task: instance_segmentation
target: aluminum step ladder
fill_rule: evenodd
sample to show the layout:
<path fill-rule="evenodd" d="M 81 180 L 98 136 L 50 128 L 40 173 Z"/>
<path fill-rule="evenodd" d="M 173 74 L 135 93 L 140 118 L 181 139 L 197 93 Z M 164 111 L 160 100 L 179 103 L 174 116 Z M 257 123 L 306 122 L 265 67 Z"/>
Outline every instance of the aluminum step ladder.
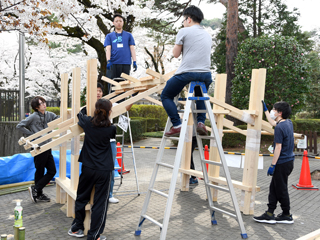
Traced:
<path fill-rule="evenodd" d="M 122 133 L 116 135 L 116 138 L 121 138 L 121 145 L 116 147 L 121 149 L 120 153 L 121 153 L 122 156 L 116 157 L 116 161 L 117 160 L 121 158 L 122 159 L 120 167 L 114 168 L 120 170 L 119 175 L 120 173 L 120 182 L 118 185 L 114 184 L 116 185 L 114 186 L 118 186 L 114 193 L 128 192 L 132 192 L 135 190 L 119 191 L 119 189 L 122 183 L 123 175 L 129 172 L 131 170 L 123 172 L 124 166 L 124 157 L 125 153 L 128 153 L 128 156 L 132 158 L 135 176 L 136 184 L 136 191 L 139 197 L 140 195 L 139 185 L 136 167 L 135 157 L 133 144 L 131 128 L 129 113 L 127 110 L 126 114 L 129 121 L 128 128 L 130 140 L 131 148 L 128 149 L 130 150 L 125 151 L 124 145 L 125 135 L 125 131 L 120 128 L 122 131 Z M 116 126 L 119 124 L 115 123 Z M 116 177 L 115 180 L 117 179 Z"/>
<path fill-rule="evenodd" d="M 217 224 L 215 217 L 215 211 L 234 217 L 238 222 L 241 232 L 241 238 L 247 238 L 247 234 L 245 229 L 234 189 L 223 151 L 221 142 L 210 103 L 206 88 L 204 82 L 191 82 L 189 88 L 183 118 L 180 137 L 169 137 L 163 136 L 158 153 L 155 165 L 150 182 L 138 224 L 135 233 L 138 237 L 141 233 L 142 224 L 146 219 L 159 226 L 161 231 L 160 236 L 160 240 L 166 239 L 166 237 L 173 200 L 183 149 L 186 136 L 188 119 L 191 110 L 194 121 L 194 127 L 197 128 L 197 122 L 196 117 L 197 113 L 204 112 L 208 113 L 212 129 L 211 136 L 201 136 L 196 133 L 196 135 L 198 146 L 202 146 L 202 139 L 215 139 L 220 156 L 221 162 L 207 161 L 204 157 L 204 151 L 202 147 L 199 147 L 199 150 L 204 180 L 210 210 L 211 224 Z M 167 198 L 166 206 L 162 224 L 146 214 L 152 193 L 160 195 Z M 230 193 L 235 212 L 233 213 L 218 208 L 214 206 L 210 189 L 213 188 Z M 206 168 L 206 163 L 215 165 L 222 166 L 226 177 L 228 188 L 212 184 L 208 181 L 208 174 Z M 168 194 L 162 192 L 162 191 L 154 189 L 155 181 L 160 167 L 162 167 L 173 169 L 171 181 Z M 175 158 L 174 165 L 172 165 L 162 162 L 162 159 L 165 147 L 166 140 L 178 140 L 178 145 Z M 205 104 L 207 110 L 196 110 L 195 103 L 198 100 L 204 100 Z M 194 97 L 194 90 L 195 86 L 199 86 L 202 92 L 202 97 Z M 171 123 L 170 119 L 168 118 L 164 133 L 170 129 Z"/>

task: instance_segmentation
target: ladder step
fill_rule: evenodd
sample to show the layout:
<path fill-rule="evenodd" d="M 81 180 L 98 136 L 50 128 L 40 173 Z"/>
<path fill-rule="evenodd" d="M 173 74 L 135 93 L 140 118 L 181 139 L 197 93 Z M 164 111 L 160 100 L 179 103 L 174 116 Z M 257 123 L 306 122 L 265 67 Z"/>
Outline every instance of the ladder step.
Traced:
<path fill-rule="evenodd" d="M 122 156 L 117 156 L 116 159 L 122 159 Z"/>
<path fill-rule="evenodd" d="M 175 140 L 179 141 L 180 138 L 178 137 L 170 137 L 164 136 L 166 139 Z"/>
<path fill-rule="evenodd" d="M 157 225 L 162 229 L 163 225 L 164 224 L 162 224 L 150 217 L 146 215 L 142 215 L 142 217 L 148 220 Z"/>
<path fill-rule="evenodd" d="M 205 183 L 206 185 L 212 188 L 216 188 L 215 189 L 227 192 L 229 192 L 231 191 L 227 188 L 216 185 L 209 183 Z"/>
<path fill-rule="evenodd" d="M 120 167 L 114 167 L 114 170 L 120 170 L 122 168 Z"/>
<path fill-rule="evenodd" d="M 116 135 L 116 137 L 123 137 L 122 133 L 121 135 Z"/>
<path fill-rule="evenodd" d="M 168 194 L 166 194 L 158 190 L 154 189 L 151 189 L 149 190 L 160 195 L 164 197 L 168 198 Z"/>
<path fill-rule="evenodd" d="M 236 218 L 236 215 L 227 211 L 217 208 L 213 206 L 209 206 L 210 208 L 211 209 L 215 211 L 222 212 L 220 213 L 226 214 L 232 217 Z"/>
<path fill-rule="evenodd" d="M 192 113 L 206 113 L 209 111 L 205 110 L 193 110 Z"/>
<path fill-rule="evenodd" d="M 198 137 L 200 137 L 202 139 L 216 139 L 214 138 L 216 137 L 212 136 L 198 135 Z"/>
<path fill-rule="evenodd" d="M 158 165 L 169 168 L 173 169 L 174 167 L 174 166 L 169 164 L 160 162 L 161 163 L 157 163 Z"/>
<path fill-rule="evenodd" d="M 210 100 L 210 98 L 208 97 L 188 97 L 188 100 Z"/>
<path fill-rule="evenodd" d="M 222 163 L 220 162 L 211 161 L 203 159 L 200 159 L 205 163 L 206 163 L 218 166 L 222 166 Z"/>

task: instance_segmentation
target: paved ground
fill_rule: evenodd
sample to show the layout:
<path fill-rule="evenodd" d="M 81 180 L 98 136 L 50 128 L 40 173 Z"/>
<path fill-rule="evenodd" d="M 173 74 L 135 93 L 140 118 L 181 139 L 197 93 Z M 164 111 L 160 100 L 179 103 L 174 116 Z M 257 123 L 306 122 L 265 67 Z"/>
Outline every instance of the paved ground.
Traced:
<path fill-rule="evenodd" d="M 124 163 L 127 170 L 131 170 L 129 174 L 124 175 L 123 183 L 115 195 L 121 202 L 109 206 L 106 226 L 104 232 L 108 239 L 159 239 L 159 228 L 146 220 L 142 228 L 142 232 L 140 237 L 133 236 L 137 225 L 158 150 L 152 149 L 134 149 L 136 159 L 140 196 L 138 196 L 132 161 L 129 154 L 125 155 Z M 191 187 L 189 192 L 179 192 L 180 178 L 178 180 L 168 231 L 167 239 L 241 239 L 238 224 L 234 219 L 219 213 L 215 214 L 219 225 L 211 225 L 204 184 L 200 181 L 198 185 Z M 14 199 L 22 199 L 24 225 L 26 229 L 26 239 L 75 239 L 67 235 L 72 219 L 65 216 L 65 206 L 55 202 L 55 186 L 45 187 L 45 191 L 53 200 L 49 203 L 41 203 L 33 204 L 29 198 L 27 191 L 0 196 L 0 234 L 7 234 L 12 233 L 13 219 Z M 299 191 L 290 186 L 299 182 L 302 157 L 296 157 L 294 170 L 289 179 L 289 189 L 292 211 L 295 222 L 293 225 L 278 224 L 276 225 L 260 224 L 253 221 L 251 216 L 243 216 L 245 226 L 249 239 L 296 239 L 313 231 L 320 228 L 319 208 L 320 204 L 319 191 Z M 264 170 L 258 170 L 258 184 L 262 189 L 256 196 L 255 213 L 260 216 L 266 209 L 268 187 L 270 180 L 266 173 L 267 169 L 271 162 L 271 157 L 264 157 Z M 156 211 L 148 212 L 153 218 L 161 221 L 165 205 L 164 198 L 160 196 L 153 196 L 150 202 Z M 169 187 L 171 175 L 169 171 L 164 170 L 159 173 L 157 188 L 165 192 Z M 228 193 L 219 193 L 219 199 L 216 205 L 227 209 L 232 205 Z M 135 143 L 136 146 L 159 146 L 160 139 L 148 139 Z M 242 169 L 230 168 L 232 178 L 241 181 Z M 165 158 L 167 162 L 173 161 L 176 150 L 165 150 Z M 320 169 L 320 160 L 309 159 L 310 170 Z M 201 170 L 197 150 L 195 154 L 196 169 Z M 315 186 L 320 187 L 320 181 L 312 181 Z M 239 201 L 241 191 L 235 190 Z M 276 209 L 276 214 L 280 213 L 280 209 Z"/>

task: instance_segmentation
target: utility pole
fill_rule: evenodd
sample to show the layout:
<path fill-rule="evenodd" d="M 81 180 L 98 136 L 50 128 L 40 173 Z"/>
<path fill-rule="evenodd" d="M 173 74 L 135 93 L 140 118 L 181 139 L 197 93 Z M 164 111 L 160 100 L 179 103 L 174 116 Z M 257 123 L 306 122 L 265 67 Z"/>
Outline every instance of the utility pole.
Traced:
<path fill-rule="evenodd" d="M 24 59 L 25 45 L 25 37 L 24 33 L 20 32 L 19 35 L 19 115 L 20 121 L 25 118 L 25 74 L 25 63 Z"/>

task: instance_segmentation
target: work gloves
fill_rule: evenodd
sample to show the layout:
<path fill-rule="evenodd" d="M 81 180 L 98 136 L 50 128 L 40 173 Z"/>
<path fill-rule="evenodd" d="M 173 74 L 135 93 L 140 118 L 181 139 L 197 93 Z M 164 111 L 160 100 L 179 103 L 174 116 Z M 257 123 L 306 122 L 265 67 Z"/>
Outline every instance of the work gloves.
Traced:
<path fill-rule="evenodd" d="M 268 170 L 267 175 L 268 176 L 273 176 L 273 174 L 275 169 L 275 165 L 271 164 L 271 165 Z"/>
<path fill-rule="evenodd" d="M 266 111 L 268 111 L 267 107 L 264 101 L 262 99 L 261 101 L 262 101 L 263 109 L 264 113 Z"/>
<path fill-rule="evenodd" d="M 111 60 L 108 60 L 107 63 L 107 70 L 111 70 L 112 63 Z"/>
<path fill-rule="evenodd" d="M 134 73 L 137 69 L 137 66 L 136 61 L 133 61 L 133 65 Z"/>

